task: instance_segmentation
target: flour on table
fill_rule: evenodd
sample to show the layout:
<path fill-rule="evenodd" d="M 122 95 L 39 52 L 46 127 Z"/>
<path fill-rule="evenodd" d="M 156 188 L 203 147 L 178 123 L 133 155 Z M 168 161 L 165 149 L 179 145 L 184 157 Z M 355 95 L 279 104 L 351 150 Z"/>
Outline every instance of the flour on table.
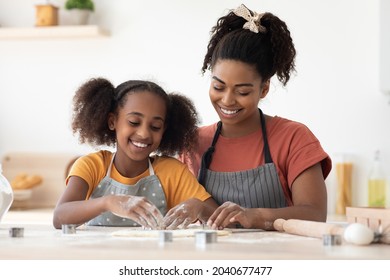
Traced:
<path fill-rule="evenodd" d="M 112 236 L 123 237 L 141 237 L 158 238 L 160 232 L 165 231 L 163 230 L 145 230 L 134 228 L 136 229 L 125 229 L 112 232 Z M 178 237 L 194 237 L 196 232 L 206 231 L 200 228 L 196 229 L 192 228 L 187 228 L 189 229 L 181 229 L 171 230 L 173 238 Z M 228 230 L 215 230 L 218 236 L 222 236 L 229 235 L 231 232 Z"/>

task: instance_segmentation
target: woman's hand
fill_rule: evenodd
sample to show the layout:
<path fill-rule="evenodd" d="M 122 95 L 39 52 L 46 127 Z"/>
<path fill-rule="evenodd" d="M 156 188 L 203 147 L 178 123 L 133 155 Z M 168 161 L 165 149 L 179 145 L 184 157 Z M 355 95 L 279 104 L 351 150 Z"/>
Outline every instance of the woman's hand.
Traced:
<path fill-rule="evenodd" d="M 242 207 L 237 204 L 228 201 L 224 203 L 219 207 L 215 211 L 210 217 L 207 223 L 212 229 L 222 229 L 226 227 L 235 227 L 236 224 L 240 224 L 243 228 L 252 228 L 256 227 L 255 222 L 261 219 L 257 212 L 257 209 L 245 208 Z"/>
<path fill-rule="evenodd" d="M 108 197 L 108 209 L 114 214 L 118 216 L 131 219 L 146 228 L 156 229 L 160 229 L 163 225 L 163 217 L 162 215 L 155 205 L 148 200 L 144 197 L 124 195 L 114 195 Z"/>
<path fill-rule="evenodd" d="M 171 209 L 170 209 L 164 218 L 164 226 L 168 229 L 175 229 L 179 227 L 182 228 L 186 228 L 192 223 L 196 221 L 201 214 L 203 206 L 203 202 L 196 198 L 192 198 L 187 200 Z"/>

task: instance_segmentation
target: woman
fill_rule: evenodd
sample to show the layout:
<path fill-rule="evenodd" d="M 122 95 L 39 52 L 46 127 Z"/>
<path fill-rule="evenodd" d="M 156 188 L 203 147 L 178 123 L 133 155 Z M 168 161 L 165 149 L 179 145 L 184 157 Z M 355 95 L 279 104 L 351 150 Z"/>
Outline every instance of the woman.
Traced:
<path fill-rule="evenodd" d="M 284 22 L 271 13 L 257 14 L 242 5 L 219 19 L 213 29 L 202 71 L 211 70 L 210 100 L 219 116 L 221 122 L 198 128 L 199 144 L 195 152 L 183 152 L 180 158 L 198 178 L 220 206 L 209 218 L 208 225 L 214 229 L 235 226 L 273 230 L 273 222 L 278 218 L 291 218 L 318 221 L 325 221 L 327 212 L 327 198 L 325 180 L 331 169 L 331 160 L 311 131 L 302 124 L 276 116 L 265 115 L 258 107 L 259 102 L 268 94 L 271 79 L 275 74 L 284 87 L 290 79 L 291 72 L 295 70 L 294 63 L 296 52 L 289 30 Z"/>

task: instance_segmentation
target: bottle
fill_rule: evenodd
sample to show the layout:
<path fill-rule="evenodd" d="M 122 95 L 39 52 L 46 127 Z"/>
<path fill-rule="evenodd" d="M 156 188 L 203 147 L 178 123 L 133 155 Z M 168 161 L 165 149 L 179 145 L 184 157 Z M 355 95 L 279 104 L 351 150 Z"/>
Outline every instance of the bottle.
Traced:
<path fill-rule="evenodd" d="M 386 177 L 384 172 L 382 166 L 380 155 L 380 151 L 378 149 L 375 153 L 373 165 L 369 175 L 368 182 L 368 207 L 385 207 L 386 201 Z"/>
<path fill-rule="evenodd" d="M 10 184 L 7 179 L 3 176 L 2 171 L 2 167 L 0 163 L 0 223 L 5 213 L 6 214 L 7 213 L 12 203 L 14 198 L 12 188 Z"/>

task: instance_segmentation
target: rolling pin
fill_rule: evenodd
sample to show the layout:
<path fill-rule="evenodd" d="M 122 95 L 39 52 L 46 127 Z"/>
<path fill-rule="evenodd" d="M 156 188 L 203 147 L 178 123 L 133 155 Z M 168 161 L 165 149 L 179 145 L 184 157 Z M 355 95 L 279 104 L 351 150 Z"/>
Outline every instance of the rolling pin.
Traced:
<path fill-rule="evenodd" d="M 326 234 L 335 235 L 343 235 L 344 228 L 336 225 L 322 222 L 309 221 L 305 220 L 291 219 L 286 220 L 282 219 L 275 220 L 273 225 L 276 230 L 282 232 L 286 232 L 286 233 L 298 235 L 310 237 L 321 238 Z"/>
<path fill-rule="evenodd" d="M 273 227 L 278 231 L 293 234 L 303 236 L 318 238 L 323 238 L 324 235 L 339 235 L 343 237 L 344 241 L 352 244 L 359 245 L 367 245 L 371 243 L 376 241 L 376 237 L 378 237 L 378 241 L 384 243 L 390 243 L 385 238 L 388 234 L 383 234 L 380 236 L 376 236 L 373 230 L 364 225 L 356 223 L 350 224 L 346 227 L 338 226 L 338 225 L 321 222 L 293 219 L 283 220 L 285 219 L 278 219 L 274 221 Z"/>

